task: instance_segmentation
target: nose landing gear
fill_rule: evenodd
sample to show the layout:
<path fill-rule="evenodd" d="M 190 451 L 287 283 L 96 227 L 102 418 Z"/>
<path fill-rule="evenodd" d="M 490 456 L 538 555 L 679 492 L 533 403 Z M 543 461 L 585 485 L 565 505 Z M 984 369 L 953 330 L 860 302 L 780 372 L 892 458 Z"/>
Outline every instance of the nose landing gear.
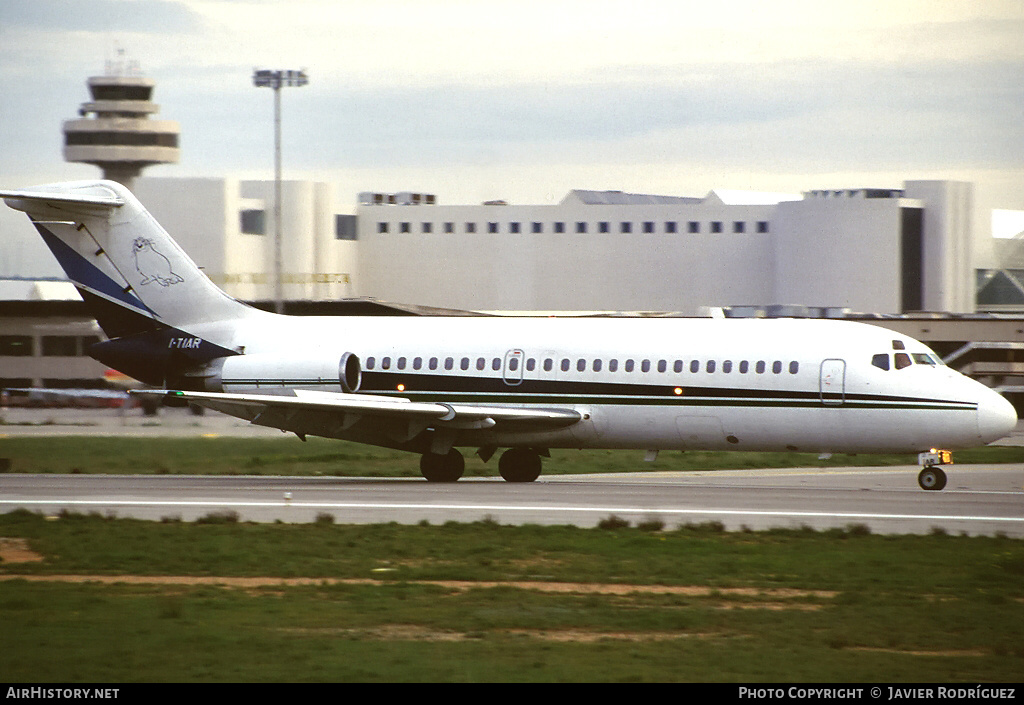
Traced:
<path fill-rule="evenodd" d="M 928 452 L 919 453 L 918 460 L 922 468 L 918 476 L 918 482 L 920 487 L 925 490 L 939 491 L 945 487 L 947 482 L 946 474 L 939 466 L 953 463 L 951 451 L 933 449 Z"/>

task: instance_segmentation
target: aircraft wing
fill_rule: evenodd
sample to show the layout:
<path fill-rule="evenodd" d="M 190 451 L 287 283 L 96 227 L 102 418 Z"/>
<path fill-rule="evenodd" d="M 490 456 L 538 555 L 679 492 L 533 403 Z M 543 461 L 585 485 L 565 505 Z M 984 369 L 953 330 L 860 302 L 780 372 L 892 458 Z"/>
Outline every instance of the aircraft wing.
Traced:
<path fill-rule="evenodd" d="M 302 436 L 306 433 L 325 435 L 325 431 L 337 433 L 346 430 L 366 418 L 393 423 L 399 436 L 409 439 L 428 427 L 456 430 L 483 430 L 500 425 L 519 430 L 542 430 L 563 428 L 578 423 L 582 415 L 573 409 L 543 409 L 482 406 L 436 402 L 415 402 L 408 399 L 371 395 L 298 390 L 288 390 L 290 394 L 245 394 L 158 390 L 131 390 L 133 395 L 154 395 L 195 404 L 241 418 L 257 424 L 285 429 Z"/>

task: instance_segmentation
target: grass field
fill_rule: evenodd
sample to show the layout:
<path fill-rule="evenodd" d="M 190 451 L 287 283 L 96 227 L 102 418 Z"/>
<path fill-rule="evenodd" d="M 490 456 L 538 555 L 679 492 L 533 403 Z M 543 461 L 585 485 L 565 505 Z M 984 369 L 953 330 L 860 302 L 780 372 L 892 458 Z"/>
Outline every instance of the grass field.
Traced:
<path fill-rule="evenodd" d="M 565 681 L 1020 682 L 1024 670 L 1024 542 L 999 536 L 875 536 L 862 525 L 818 533 L 809 529 L 726 533 L 716 523 L 667 529 L 656 523 L 634 528 L 609 520 L 600 528 L 502 526 L 492 522 L 434 525 L 336 525 L 326 516 L 312 524 L 249 524 L 213 514 L 197 522 L 149 522 L 70 513 L 50 518 L 18 510 L 0 518 L 0 681 L 19 682 Z M 419 476 L 418 456 L 328 440 L 204 438 L 13 437 L 0 440 L 1 466 L 15 472 Z M 651 465 L 636 451 L 554 451 L 543 472 L 566 473 L 913 463 L 909 456 L 837 456 L 827 462 L 809 454 L 664 453 Z M 1024 449 L 995 447 L 957 453 L 957 462 L 1024 462 Z M 495 463 L 467 457 L 467 475 L 496 475 Z"/>
<path fill-rule="evenodd" d="M 12 559 L 0 563 L 0 679 L 8 682 L 281 681 L 736 681 L 1019 682 L 1024 670 L 1024 542 L 1003 537 L 875 536 L 861 527 L 823 532 L 804 530 L 725 533 L 715 524 L 665 529 L 503 526 L 490 522 L 438 526 L 208 523 L 154 522 L 76 515 L 50 519 L 20 511 L 0 516 L 0 533 Z M 68 576 L 93 576 L 78 583 Z"/>
<path fill-rule="evenodd" d="M 0 457 L 11 472 L 49 473 L 213 474 L 365 476 L 376 477 L 420 477 L 418 455 L 341 441 L 313 438 L 304 443 L 294 437 L 268 438 L 197 437 L 193 438 L 65 436 L 57 437 L 11 437 L 0 440 Z M 916 464 L 916 457 L 909 455 L 837 455 L 821 461 L 815 453 L 702 452 L 662 452 L 655 463 L 644 463 L 641 450 L 555 450 L 542 468 L 545 474 L 597 473 L 660 470 L 701 470 L 785 467 L 823 467 L 897 465 Z M 1024 463 L 1024 447 L 989 447 L 955 453 L 957 463 Z M 496 460 L 486 464 L 467 451 L 466 476 L 498 476 Z"/>

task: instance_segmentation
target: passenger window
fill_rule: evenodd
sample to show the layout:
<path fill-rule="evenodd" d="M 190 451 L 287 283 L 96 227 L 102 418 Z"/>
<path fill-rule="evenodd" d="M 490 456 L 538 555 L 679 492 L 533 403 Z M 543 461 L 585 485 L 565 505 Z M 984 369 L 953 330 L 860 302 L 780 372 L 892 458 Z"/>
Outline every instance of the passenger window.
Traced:
<path fill-rule="evenodd" d="M 875 366 L 884 371 L 888 371 L 890 368 L 889 354 L 877 354 L 872 357 L 872 365 Z"/>
<path fill-rule="evenodd" d="M 755 366 L 755 370 L 757 374 L 761 374 L 765 373 L 766 369 L 766 363 L 763 361 L 758 361 Z"/>
<path fill-rule="evenodd" d="M 577 362 L 577 371 L 582 372 L 586 370 L 586 360 L 581 358 Z"/>
<path fill-rule="evenodd" d="M 912 363 L 910 356 L 905 353 L 896 353 L 894 356 L 895 369 L 899 370 L 907 367 L 913 364 Z"/>
<path fill-rule="evenodd" d="M 600 372 L 602 368 L 602 361 L 599 359 L 594 359 L 592 363 L 592 369 L 596 372 Z"/>
<path fill-rule="evenodd" d="M 675 360 L 674 362 L 673 369 L 675 373 L 681 373 L 683 370 L 683 360 Z"/>
<path fill-rule="evenodd" d="M 714 373 L 716 369 L 716 364 L 714 360 L 709 360 L 706 364 L 706 372 L 710 373 Z"/>
<path fill-rule="evenodd" d="M 432 356 L 429 361 L 428 366 L 430 370 L 436 370 L 438 366 L 438 358 Z"/>
<path fill-rule="evenodd" d="M 454 359 L 451 357 L 446 357 L 444 365 L 445 370 L 452 370 L 454 366 Z"/>
<path fill-rule="evenodd" d="M 415 357 L 412 365 L 414 370 L 420 370 L 422 366 L 422 358 L 420 357 Z"/>
<path fill-rule="evenodd" d="M 631 359 L 626 359 L 624 368 L 626 372 L 632 372 L 634 368 L 634 361 Z"/>
<path fill-rule="evenodd" d="M 371 370 L 374 369 L 376 362 L 375 357 L 371 356 L 369 357 L 368 357 L 366 361 L 367 369 Z"/>
<path fill-rule="evenodd" d="M 650 371 L 651 365 L 649 360 L 646 359 L 641 362 L 641 368 L 642 372 L 646 373 Z"/>
<path fill-rule="evenodd" d="M 526 364 L 526 370 L 532 372 L 536 369 L 536 360 L 533 358 L 528 358 Z"/>
<path fill-rule="evenodd" d="M 610 359 L 608 368 L 609 372 L 616 372 L 618 368 L 618 363 L 617 359 Z"/>
<path fill-rule="evenodd" d="M 543 363 L 543 368 L 545 372 L 551 372 L 553 368 L 553 359 L 549 358 L 546 358 Z"/>
<path fill-rule="evenodd" d="M 564 373 L 564 371 L 568 371 L 570 367 L 570 363 L 569 359 L 565 358 L 567 359 L 562 359 L 561 364 L 561 369 Z"/>
<path fill-rule="evenodd" d="M 667 360 L 659 360 L 657 366 L 658 372 L 663 373 L 667 371 Z"/>
<path fill-rule="evenodd" d="M 468 370 L 470 363 L 469 357 L 463 357 L 461 360 L 460 367 L 462 371 Z"/>
<path fill-rule="evenodd" d="M 799 363 L 796 361 L 791 361 L 789 364 L 789 373 L 796 375 L 799 371 Z"/>
<path fill-rule="evenodd" d="M 723 362 L 722 369 L 723 373 L 731 373 L 733 364 L 732 361 L 727 360 Z"/>
<path fill-rule="evenodd" d="M 690 364 L 690 372 L 695 373 L 699 372 L 700 366 L 700 362 L 697 360 L 692 360 Z"/>
<path fill-rule="evenodd" d="M 407 360 L 405 357 L 400 357 L 397 362 L 397 366 L 399 370 L 404 370 L 406 366 Z"/>
<path fill-rule="evenodd" d="M 492 361 L 492 370 L 496 371 L 500 370 L 501 366 L 501 358 L 494 357 Z"/>
<path fill-rule="evenodd" d="M 739 367 L 739 372 L 742 374 L 746 374 L 749 369 L 749 362 L 745 360 L 740 362 Z"/>
<path fill-rule="evenodd" d="M 515 357 L 509 358 L 508 366 L 510 371 L 517 371 L 519 366 L 519 358 Z"/>
<path fill-rule="evenodd" d="M 481 371 L 485 369 L 486 365 L 486 361 L 484 357 L 479 357 L 476 363 L 476 369 Z"/>
<path fill-rule="evenodd" d="M 782 371 L 782 361 L 774 361 L 773 364 L 772 370 L 774 374 L 780 374 Z"/>
<path fill-rule="evenodd" d="M 382 369 L 386 370 L 390 369 L 391 363 L 391 358 L 389 357 L 386 357 L 382 358 Z"/>

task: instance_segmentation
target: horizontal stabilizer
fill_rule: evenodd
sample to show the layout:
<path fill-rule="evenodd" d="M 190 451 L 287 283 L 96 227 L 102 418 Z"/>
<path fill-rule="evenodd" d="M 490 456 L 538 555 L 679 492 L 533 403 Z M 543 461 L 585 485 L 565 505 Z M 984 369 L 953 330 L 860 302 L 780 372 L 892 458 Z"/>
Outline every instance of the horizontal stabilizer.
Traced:
<path fill-rule="evenodd" d="M 114 192 L 104 186 L 93 184 L 89 187 L 77 190 L 58 192 L 42 190 L 0 190 L 0 196 L 10 208 L 31 213 L 46 207 L 56 210 L 74 210 L 76 206 L 91 208 L 119 208 L 126 202 Z"/>

